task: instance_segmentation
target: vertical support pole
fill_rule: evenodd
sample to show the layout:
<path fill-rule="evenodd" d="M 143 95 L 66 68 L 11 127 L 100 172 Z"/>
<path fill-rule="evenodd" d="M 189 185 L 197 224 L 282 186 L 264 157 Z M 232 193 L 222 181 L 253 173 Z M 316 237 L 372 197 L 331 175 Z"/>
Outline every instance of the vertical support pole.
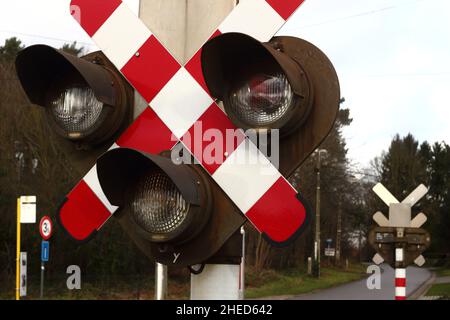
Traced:
<path fill-rule="evenodd" d="M 43 300 L 44 290 L 44 280 L 45 266 L 45 262 L 43 261 L 41 261 L 41 271 L 40 288 L 40 300 Z"/>
<path fill-rule="evenodd" d="M 238 229 L 216 254 L 205 262 L 203 270 L 197 274 L 191 274 L 191 300 L 239 300 L 241 296 L 241 289 L 243 273 L 242 266 L 243 250 L 243 235 Z"/>
<path fill-rule="evenodd" d="M 307 274 L 310 275 L 312 274 L 312 258 L 310 257 L 308 257 L 307 262 Z"/>
<path fill-rule="evenodd" d="M 241 227 L 242 241 L 242 257 L 240 267 L 240 273 L 239 292 L 239 298 L 240 300 L 244 300 L 245 294 L 244 295 L 245 289 L 245 231 L 244 226 Z"/>
<path fill-rule="evenodd" d="M 188 0 L 184 1 L 176 0 L 140 0 L 138 12 L 139 18 L 158 35 L 159 40 L 163 43 L 180 63 L 184 64 L 208 38 L 223 19 L 226 17 L 236 4 L 235 0 Z M 155 276 L 155 299 L 159 300 L 166 298 L 167 284 L 167 266 L 156 264 Z M 140 99 L 138 110 L 142 111 L 148 106 Z M 225 273 L 223 277 L 223 282 L 229 281 Z M 206 273 L 211 269 L 217 270 L 221 268 L 212 268 L 206 268 Z M 219 293 L 216 297 L 221 300 Z M 214 282 L 210 286 L 214 288 Z M 234 265 L 232 271 L 234 276 Z"/>
<path fill-rule="evenodd" d="M 321 151 L 320 148 L 317 152 L 316 178 L 316 219 L 315 232 L 314 255 L 315 259 L 314 264 L 314 274 L 318 279 L 320 276 L 320 250 L 321 246 L 320 241 L 320 190 L 320 181 L 321 159 Z"/>
<path fill-rule="evenodd" d="M 335 262 L 337 266 L 340 266 L 341 262 L 341 245 L 342 225 L 342 213 L 341 200 L 339 200 L 338 208 L 337 225 L 336 244 Z"/>
<path fill-rule="evenodd" d="M 404 268 L 396 268 L 395 271 L 395 299 L 398 300 L 406 300 L 406 269 Z"/>
<path fill-rule="evenodd" d="M 240 298 L 239 282 L 240 272 L 240 264 L 205 264 L 203 271 L 199 275 L 191 274 L 191 283 L 190 300 L 239 300 Z"/>
<path fill-rule="evenodd" d="M 166 299 L 167 295 L 167 266 L 156 262 L 155 267 L 155 300 L 162 300 Z"/>
<path fill-rule="evenodd" d="M 404 253 L 404 249 L 402 248 L 396 248 L 395 251 L 396 268 L 395 269 L 395 300 L 406 300 L 406 268 L 402 267 L 397 267 L 397 263 L 403 265 Z"/>
<path fill-rule="evenodd" d="M 16 300 L 20 300 L 20 265 L 21 235 L 21 227 L 20 220 L 21 222 L 20 213 L 20 198 L 21 197 L 17 198 L 17 221 L 16 242 Z"/>
<path fill-rule="evenodd" d="M 159 39 L 181 64 L 185 64 L 197 51 L 205 41 L 209 38 L 216 28 L 231 11 L 236 5 L 236 0 L 140 0 L 139 16 L 144 23 L 157 35 Z"/>

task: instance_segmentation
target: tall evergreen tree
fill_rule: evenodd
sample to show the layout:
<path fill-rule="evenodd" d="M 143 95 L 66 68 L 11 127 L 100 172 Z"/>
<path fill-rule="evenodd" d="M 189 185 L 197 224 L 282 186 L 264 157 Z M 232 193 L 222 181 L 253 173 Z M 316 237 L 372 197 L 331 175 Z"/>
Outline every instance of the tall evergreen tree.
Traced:
<path fill-rule="evenodd" d="M 66 52 L 76 56 L 80 56 L 84 51 L 84 47 L 78 47 L 76 41 L 72 42 L 74 43 L 68 44 L 64 44 L 60 49 Z"/>
<path fill-rule="evenodd" d="M 430 186 L 431 208 L 434 214 L 431 221 L 432 223 L 432 235 L 435 239 L 433 244 L 434 250 L 444 253 L 450 253 L 450 178 L 450 146 L 445 143 L 435 143 L 432 148 L 430 160 Z"/>
<path fill-rule="evenodd" d="M 13 62 L 15 59 L 18 53 L 25 47 L 22 43 L 23 42 L 15 37 L 11 37 L 13 38 L 6 39 L 4 45 L 0 47 L 0 62 Z"/>
<path fill-rule="evenodd" d="M 397 134 L 392 141 L 388 151 L 382 158 L 381 165 L 381 181 L 398 199 L 402 199 L 405 197 L 420 184 L 423 183 L 427 184 L 428 180 L 426 166 L 426 160 L 420 152 L 419 144 L 412 134 L 409 134 L 402 138 Z"/>

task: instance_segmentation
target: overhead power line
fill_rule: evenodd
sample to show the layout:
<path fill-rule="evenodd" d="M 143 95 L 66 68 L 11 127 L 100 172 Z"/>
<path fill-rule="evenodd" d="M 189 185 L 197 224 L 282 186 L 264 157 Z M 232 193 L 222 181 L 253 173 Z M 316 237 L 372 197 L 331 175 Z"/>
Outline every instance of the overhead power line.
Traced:
<path fill-rule="evenodd" d="M 416 4 L 423 1 L 424 0 L 415 0 L 414 2 L 400 5 L 393 5 L 363 12 L 357 13 L 352 15 L 331 19 L 316 23 L 308 25 L 302 26 L 298 29 L 292 30 L 294 31 L 298 31 L 307 28 L 319 26 L 332 23 L 339 22 L 371 15 L 373 15 L 386 12 L 400 7 L 409 6 Z"/>
<path fill-rule="evenodd" d="M 44 36 L 40 35 L 25 33 L 7 30 L 0 30 L 0 33 L 8 33 L 10 34 L 22 36 L 35 38 L 44 39 L 62 42 L 63 43 L 71 43 L 75 41 L 78 44 L 86 46 L 95 46 L 93 45 L 95 44 L 77 40 L 69 40 L 60 38 Z"/>
<path fill-rule="evenodd" d="M 384 74 L 362 74 L 360 75 L 354 74 L 355 75 L 349 74 L 349 76 L 364 77 L 382 78 L 389 77 L 441 77 L 450 76 L 450 72 L 446 71 L 443 72 L 439 72 L 419 73 L 412 73 Z"/>

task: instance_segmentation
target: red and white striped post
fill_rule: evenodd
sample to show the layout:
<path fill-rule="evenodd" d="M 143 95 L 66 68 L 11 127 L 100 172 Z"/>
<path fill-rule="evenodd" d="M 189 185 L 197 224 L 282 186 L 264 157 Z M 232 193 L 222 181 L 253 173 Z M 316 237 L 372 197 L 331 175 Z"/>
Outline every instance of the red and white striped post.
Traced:
<path fill-rule="evenodd" d="M 395 299 L 398 300 L 406 300 L 406 269 L 404 268 L 396 268 L 395 271 Z"/>
<path fill-rule="evenodd" d="M 402 267 L 403 268 L 399 268 L 395 267 L 395 300 L 406 300 L 406 268 Z M 395 251 L 396 266 L 399 263 L 403 266 L 404 253 L 404 249 L 402 248 L 396 248 Z"/>

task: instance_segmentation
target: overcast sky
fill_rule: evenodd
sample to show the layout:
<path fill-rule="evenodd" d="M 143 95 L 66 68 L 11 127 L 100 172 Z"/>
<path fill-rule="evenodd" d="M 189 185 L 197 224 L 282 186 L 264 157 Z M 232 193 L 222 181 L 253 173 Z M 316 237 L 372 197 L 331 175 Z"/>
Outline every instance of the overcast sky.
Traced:
<path fill-rule="evenodd" d="M 450 0 L 306 0 L 305 4 L 294 14 L 279 34 L 301 37 L 315 44 L 327 54 L 334 64 L 340 79 L 342 97 L 346 98 L 345 107 L 350 108 L 353 124 L 344 131 L 352 162 L 360 166 L 367 166 L 370 160 L 387 148 L 393 136 L 397 133 L 404 135 L 411 132 L 421 141 L 450 141 Z M 0 43 L 12 36 L 17 36 L 27 45 L 42 43 L 57 46 L 76 40 L 90 51 L 96 49 L 90 39 L 68 13 L 69 0 L 0 0 Z M 138 0 L 127 0 L 129 4 L 137 11 Z"/>

